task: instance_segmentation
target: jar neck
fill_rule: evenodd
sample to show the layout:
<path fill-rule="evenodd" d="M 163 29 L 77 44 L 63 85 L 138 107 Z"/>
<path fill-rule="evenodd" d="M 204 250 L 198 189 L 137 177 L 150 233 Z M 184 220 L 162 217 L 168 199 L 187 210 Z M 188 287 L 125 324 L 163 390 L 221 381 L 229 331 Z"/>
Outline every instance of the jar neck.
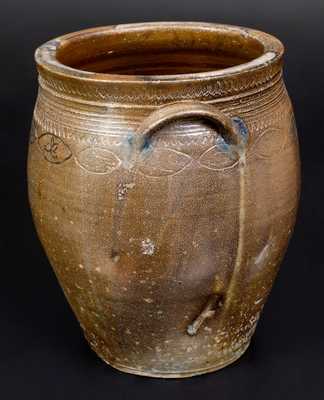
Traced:
<path fill-rule="evenodd" d="M 213 101 L 244 97 L 271 87 L 281 78 L 283 47 L 279 41 L 271 36 L 261 32 L 243 28 L 212 24 L 192 23 L 145 23 L 91 29 L 64 36 L 44 44 L 36 51 L 36 60 L 40 76 L 39 81 L 42 88 L 57 96 L 67 98 L 77 102 L 104 104 L 121 104 L 139 106 L 157 106 L 172 102 L 186 100 Z M 132 68 L 142 74 L 124 73 L 116 61 L 129 52 L 139 60 L 145 57 L 155 63 L 155 58 L 163 61 L 162 49 L 169 52 L 178 64 L 177 69 L 189 71 L 188 73 L 154 75 L 143 73 L 147 65 Z M 192 51 L 196 58 L 188 58 L 185 68 L 181 66 L 181 55 L 177 56 L 178 48 Z M 205 52 L 213 46 L 204 62 L 205 71 L 199 72 L 190 72 L 198 68 L 194 61 L 203 59 Z M 215 55 L 229 67 L 213 69 Z M 169 71 L 173 61 L 164 60 L 165 68 Z M 126 57 L 123 68 L 131 69 Z M 103 73 L 103 65 L 110 68 L 109 73 Z M 118 53 L 119 58 L 111 59 L 112 53 Z M 157 70 L 161 72 L 162 67 L 153 65 Z M 160 55 L 153 56 L 160 49 Z M 143 50 L 146 55 L 142 58 Z"/>

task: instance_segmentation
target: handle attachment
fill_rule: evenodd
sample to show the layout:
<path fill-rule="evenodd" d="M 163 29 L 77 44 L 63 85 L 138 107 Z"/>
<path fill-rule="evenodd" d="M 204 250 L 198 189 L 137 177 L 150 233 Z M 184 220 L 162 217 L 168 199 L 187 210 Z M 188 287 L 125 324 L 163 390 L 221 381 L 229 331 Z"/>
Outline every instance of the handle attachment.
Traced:
<path fill-rule="evenodd" d="M 139 150 L 143 150 L 149 146 L 152 135 L 159 129 L 171 122 L 186 118 L 195 117 L 205 119 L 211 121 L 215 126 L 227 145 L 231 146 L 231 150 L 235 150 L 236 153 L 240 154 L 246 144 L 247 138 L 247 130 L 242 120 L 236 117 L 232 119 L 216 108 L 215 106 L 197 101 L 182 101 L 164 106 L 156 110 L 145 119 L 136 130 L 136 136 L 137 146 Z"/>

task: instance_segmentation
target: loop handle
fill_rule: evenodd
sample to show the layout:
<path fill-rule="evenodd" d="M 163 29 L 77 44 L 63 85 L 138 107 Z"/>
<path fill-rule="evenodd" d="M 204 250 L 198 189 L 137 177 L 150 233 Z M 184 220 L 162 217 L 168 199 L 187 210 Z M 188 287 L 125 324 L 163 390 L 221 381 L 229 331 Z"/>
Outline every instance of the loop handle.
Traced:
<path fill-rule="evenodd" d="M 149 143 L 153 134 L 158 130 L 169 123 L 186 118 L 195 117 L 208 120 L 215 124 L 218 131 L 227 143 L 236 146 L 244 144 L 243 138 L 235 128 L 232 119 L 212 105 L 196 101 L 184 101 L 180 102 L 174 103 L 161 107 L 148 116 L 139 126 L 136 131 L 139 146 L 143 148 Z"/>

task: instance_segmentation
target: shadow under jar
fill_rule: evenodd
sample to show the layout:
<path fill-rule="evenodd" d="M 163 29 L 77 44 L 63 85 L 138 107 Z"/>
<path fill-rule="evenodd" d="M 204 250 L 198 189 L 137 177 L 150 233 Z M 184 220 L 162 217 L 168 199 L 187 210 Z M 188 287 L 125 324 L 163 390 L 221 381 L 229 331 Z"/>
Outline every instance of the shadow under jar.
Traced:
<path fill-rule="evenodd" d="M 105 361 L 117 369 L 136 374 L 159 377 L 185 377 L 217 370 L 236 360 L 247 348 L 281 261 L 294 225 L 299 189 L 299 157 L 293 110 L 282 79 L 283 46 L 277 39 L 267 34 L 246 28 L 204 23 L 144 23 L 89 29 L 60 37 L 41 46 L 35 54 L 39 75 L 39 90 L 30 137 L 28 172 L 30 202 L 38 234 L 65 294 L 92 348 Z"/>

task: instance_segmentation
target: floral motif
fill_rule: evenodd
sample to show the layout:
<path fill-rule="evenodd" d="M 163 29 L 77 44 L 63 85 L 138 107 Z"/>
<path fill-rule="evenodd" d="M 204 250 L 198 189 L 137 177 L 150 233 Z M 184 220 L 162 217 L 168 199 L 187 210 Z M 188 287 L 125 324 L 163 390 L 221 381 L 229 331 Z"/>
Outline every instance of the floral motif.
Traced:
<path fill-rule="evenodd" d="M 38 138 L 38 144 L 41 152 L 46 160 L 52 163 L 56 164 L 60 164 L 69 159 L 73 155 L 69 148 L 67 144 L 64 143 L 62 139 L 50 133 L 45 133 Z"/>

